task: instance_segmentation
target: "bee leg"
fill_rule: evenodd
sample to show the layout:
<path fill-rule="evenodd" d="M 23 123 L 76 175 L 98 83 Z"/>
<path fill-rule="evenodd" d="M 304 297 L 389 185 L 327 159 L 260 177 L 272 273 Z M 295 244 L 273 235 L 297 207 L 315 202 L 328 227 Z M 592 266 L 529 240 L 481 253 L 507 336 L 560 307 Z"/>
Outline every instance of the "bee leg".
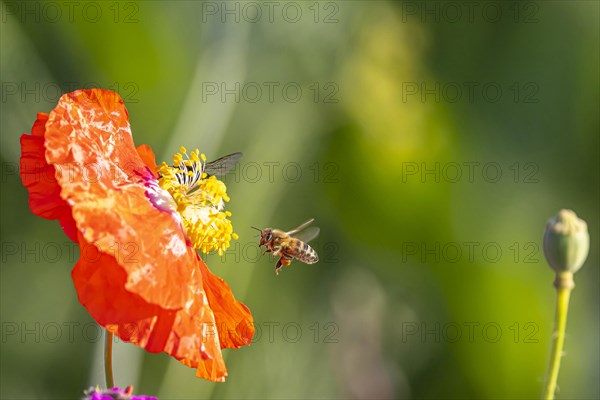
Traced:
<path fill-rule="evenodd" d="M 281 247 L 277 246 L 275 246 L 270 249 L 274 258 L 280 255 Z"/>
<path fill-rule="evenodd" d="M 279 271 L 282 267 L 282 263 L 283 257 L 281 257 L 278 261 L 275 267 L 275 270 L 277 277 L 279 273 Z"/>

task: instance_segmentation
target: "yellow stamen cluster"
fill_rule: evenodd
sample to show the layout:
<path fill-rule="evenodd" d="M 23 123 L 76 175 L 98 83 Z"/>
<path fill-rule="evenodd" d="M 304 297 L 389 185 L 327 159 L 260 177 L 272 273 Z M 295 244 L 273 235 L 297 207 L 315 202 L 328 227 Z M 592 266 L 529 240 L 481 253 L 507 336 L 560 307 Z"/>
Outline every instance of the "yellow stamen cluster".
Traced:
<path fill-rule="evenodd" d="M 231 238 L 238 239 L 238 235 L 233 232 L 231 221 L 226 218 L 232 215 L 229 211 L 223 211 L 224 203 L 230 200 L 226 192 L 226 185 L 214 176 L 207 176 L 205 169 L 206 156 L 197 149 L 188 154 L 185 148 L 181 146 L 180 151 L 173 156 L 173 167 L 164 163 L 157 169 L 160 176 L 159 185 L 171 194 L 177 205 L 177 210 L 181 215 L 186 233 L 195 248 L 205 253 L 215 250 L 221 255 L 230 245 Z"/>

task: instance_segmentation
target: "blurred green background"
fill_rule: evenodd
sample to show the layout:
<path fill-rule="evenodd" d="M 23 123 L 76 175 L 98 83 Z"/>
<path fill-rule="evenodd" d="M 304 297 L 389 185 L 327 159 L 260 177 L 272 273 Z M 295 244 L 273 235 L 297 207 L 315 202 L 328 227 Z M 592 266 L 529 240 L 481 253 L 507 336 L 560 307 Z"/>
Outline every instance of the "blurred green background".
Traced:
<path fill-rule="evenodd" d="M 179 146 L 198 147 L 211 159 L 236 151 L 244 151 L 242 163 L 227 179 L 233 225 L 240 238 L 225 256 L 206 256 L 208 266 L 231 285 L 236 296 L 250 307 L 258 328 L 252 346 L 224 352 L 230 374 L 226 383 L 215 384 L 195 378 L 193 371 L 165 355 L 148 354 L 133 345 L 119 342 L 115 348 L 116 384 L 165 399 L 236 398 L 539 398 L 547 367 L 554 314 L 553 274 L 544 261 L 541 238 L 546 221 L 562 208 L 571 208 L 588 222 L 592 243 L 589 259 L 575 278 L 558 399 L 599 398 L 599 128 L 599 3 L 594 1 L 500 2 L 395 2 L 391 1 L 253 2 L 140 1 L 136 2 L 2 2 L 1 36 L 1 242 L 1 398 L 78 398 L 85 387 L 102 384 L 102 339 L 87 311 L 78 303 L 69 272 L 79 256 L 57 224 L 32 216 L 18 175 L 19 135 L 30 130 L 38 111 L 50 112 L 62 94 L 83 86 L 118 90 L 128 107 L 135 143 L 150 143 L 160 160 L 169 161 Z M 322 260 L 313 266 L 296 262 L 276 278 L 273 259 L 257 256 L 255 232 L 249 226 L 291 228 L 314 216 L 322 234 L 313 243 Z"/>

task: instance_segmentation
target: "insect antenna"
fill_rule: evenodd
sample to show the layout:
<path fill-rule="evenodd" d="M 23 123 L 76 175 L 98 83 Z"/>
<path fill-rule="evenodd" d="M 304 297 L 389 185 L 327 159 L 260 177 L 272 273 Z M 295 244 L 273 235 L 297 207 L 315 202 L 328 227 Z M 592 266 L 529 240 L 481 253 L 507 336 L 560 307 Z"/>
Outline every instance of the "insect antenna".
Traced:
<path fill-rule="evenodd" d="M 250 227 L 262 233 L 262 230 L 253 226 Z M 261 234 L 257 235 L 257 236 L 261 236 L 259 235 Z"/>

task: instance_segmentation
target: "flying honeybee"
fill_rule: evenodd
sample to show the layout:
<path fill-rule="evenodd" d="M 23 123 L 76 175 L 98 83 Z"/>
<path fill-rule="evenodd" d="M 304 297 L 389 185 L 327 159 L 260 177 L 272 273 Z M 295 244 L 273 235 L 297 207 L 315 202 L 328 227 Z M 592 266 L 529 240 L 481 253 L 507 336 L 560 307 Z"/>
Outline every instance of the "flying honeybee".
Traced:
<path fill-rule="evenodd" d="M 259 247 L 264 245 L 266 248 L 265 253 L 272 253 L 273 257 L 281 256 L 275 267 L 275 271 L 277 275 L 282 266 L 289 266 L 294 258 L 307 264 L 312 264 L 319 261 L 316 251 L 306 243 L 316 237 L 321 230 L 317 227 L 306 228 L 315 220 L 311 219 L 292 230 L 287 232 L 278 229 L 268 228 L 262 230 L 255 227 L 251 227 L 261 232 Z"/>

